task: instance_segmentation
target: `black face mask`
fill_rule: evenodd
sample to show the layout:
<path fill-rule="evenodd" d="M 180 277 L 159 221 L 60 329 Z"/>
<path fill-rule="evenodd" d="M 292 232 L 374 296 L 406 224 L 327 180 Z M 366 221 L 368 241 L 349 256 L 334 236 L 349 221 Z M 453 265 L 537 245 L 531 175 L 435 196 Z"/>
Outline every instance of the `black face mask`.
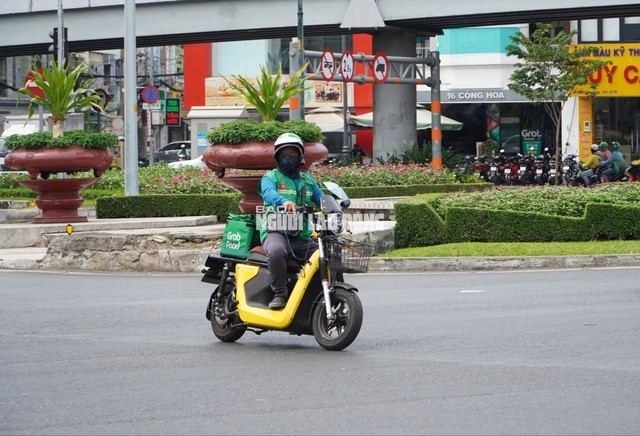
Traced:
<path fill-rule="evenodd" d="M 278 158 L 278 168 L 282 173 L 291 178 L 295 178 L 299 177 L 301 161 L 299 156 L 285 155 Z"/>

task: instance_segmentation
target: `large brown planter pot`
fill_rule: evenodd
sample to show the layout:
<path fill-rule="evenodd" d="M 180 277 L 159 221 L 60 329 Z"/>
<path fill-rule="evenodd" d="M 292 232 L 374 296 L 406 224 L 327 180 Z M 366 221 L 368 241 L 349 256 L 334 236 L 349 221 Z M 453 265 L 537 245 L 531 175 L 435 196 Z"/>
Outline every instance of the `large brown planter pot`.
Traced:
<path fill-rule="evenodd" d="M 225 178 L 224 173 L 226 168 L 250 170 L 269 170 L 277 167 L 273 156 L 274 146 L 274 141 L 261 142 L 257 141 L 250 141 L 239 144 L 217 144 L 209 146 L 203 154 L 204 163 L 219 177 L 222 182 L 244 194 L 239 206 L 244 213 L 255 213 L 257 206 L 262 205 L 262 200 L 257 193 L 258 186 L 261 178 L 250 176 Z M 321 143 L 304 143 L 305 151 L 304 157 L 305 165 L 302 170 L 306 171 L 314 163 L 324 160 L 328 154 L 328 149 Z"/>
<path fill-rule="evenodd" d="M 98 181 L 103 172 L 110 168 L 113 158 L 108 150 L 85 149 L 79 146 L 72 146 L 60 148 L 48 148 L 30 149 L 18 148 L 9 153 L 5 159 L 5 165 L 15 170 L 27 171 L 30 179 L 19 183 L 38 192 L 39 196 L 35 203 L 41 210 L 41 214 L 31 220 L 35 223 L 66 223 L 87 221 L 87 217 L 78 215 L 78 208 L 83 204 L 83 199 L 79 196 L 79 191 Z M 47 180 L 50 173 L 84 171 L 93 170 L 95 178 L 68 178 Z M 43 178 L 37 180 L 39 174 Z"/>
<path fill-rule="evenodd" d="M 28 172 L 30 179 L 35 180 L 39 174 L 45 178 L 51 173 L 93 170 L 95 176 L 100 177 L 106 170 L 110 168 L 113 158 L 109 150 L 86 149 L 79 146 L 70 146 L 59 148 L 50 148 L 44 147 L 36 149 L 32 149 L 18 148 L 10 152 L 5 159 L 5 165 L 15 170 Z"/>
<path fill-rule="evenodd" d="M 32 220 L 33 223 L 61 223 L 84 222 L 88 220 L 86 216 L 79 215 L 78 208 L 83 204 L 83 198 L 79 195 L 79 191 L 93 184 L 99 180 L 98 178 L 65 178 L 46 180 L 42 179 L 17 181 L 22 185 L 30 188 L 38 192 L 39 196 L 35 204 L 41 209 L 41 213 Z"/>

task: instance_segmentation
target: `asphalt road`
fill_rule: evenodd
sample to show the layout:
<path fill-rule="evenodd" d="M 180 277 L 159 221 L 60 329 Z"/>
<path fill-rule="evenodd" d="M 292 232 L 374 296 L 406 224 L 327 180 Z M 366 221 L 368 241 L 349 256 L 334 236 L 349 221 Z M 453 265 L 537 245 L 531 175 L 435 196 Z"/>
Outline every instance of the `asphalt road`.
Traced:
<path fill-rule="evenodd" d="M 198 275 L 73 274 L 0 270 L 0 434 L 638 434 L 640 430 L 640 268 L 600 270 L 437 274 L 368 274 L 347 278 L 359 287 L 366 317 L 358 339 L 344 352 L 324 352 L 312 338 L 271 332 L 259 336 L 248 333 L 236 344 L 217 343 L 203 314 L 211 286 L 200 282 Z"/>

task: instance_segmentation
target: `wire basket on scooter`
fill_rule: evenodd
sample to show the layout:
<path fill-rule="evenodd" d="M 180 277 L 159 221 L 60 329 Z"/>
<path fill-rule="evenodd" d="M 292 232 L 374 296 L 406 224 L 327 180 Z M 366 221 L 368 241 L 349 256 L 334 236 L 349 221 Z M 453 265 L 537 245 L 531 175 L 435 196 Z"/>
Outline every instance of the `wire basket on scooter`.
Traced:
<path fill-rule="evenodd" d="M 367 272 L 368 268 L 369 260 L 373 253 L 373 246 L 371 245 L 358 242 L 342 237 L 337 237 L 326 240 L 326 256 L 328 260 L 330 269 L 335 272 L 354 273 L 362 273 Z"/>

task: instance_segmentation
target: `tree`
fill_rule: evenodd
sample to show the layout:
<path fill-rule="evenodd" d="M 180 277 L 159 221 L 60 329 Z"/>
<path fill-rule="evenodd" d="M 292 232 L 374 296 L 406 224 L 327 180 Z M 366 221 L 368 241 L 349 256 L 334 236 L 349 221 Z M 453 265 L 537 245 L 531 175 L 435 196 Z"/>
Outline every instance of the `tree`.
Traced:
<path fill-rule="evenodd" d="M 582 47 L 578 49 L 571 43 L 576 34 L 576 30 L 569 33 L 561 31 L 553 35 L 551 23 L 537 23 L 536 28 L 530 38 L 520 32 L 510 37 L 511 43 L 506 48 L 507 55 L 516 57 L 523 62 L 515 63 L 515 69 L 510 78 L 509 89 L 524 96 L 536 104 L 542 104 L 553 122 L 555 129 L 555 146 L 556 166 L 560 165 L 562 151 L 560 126 L 562 109 L 569 97 L 579 89 L 581 95 L 594 95 L 597 84 L 589 82 L 589 76 L 609 63 L 594 58 L 598 47 Z M 557 178 L 560 173 L 556 167 Z"/>

